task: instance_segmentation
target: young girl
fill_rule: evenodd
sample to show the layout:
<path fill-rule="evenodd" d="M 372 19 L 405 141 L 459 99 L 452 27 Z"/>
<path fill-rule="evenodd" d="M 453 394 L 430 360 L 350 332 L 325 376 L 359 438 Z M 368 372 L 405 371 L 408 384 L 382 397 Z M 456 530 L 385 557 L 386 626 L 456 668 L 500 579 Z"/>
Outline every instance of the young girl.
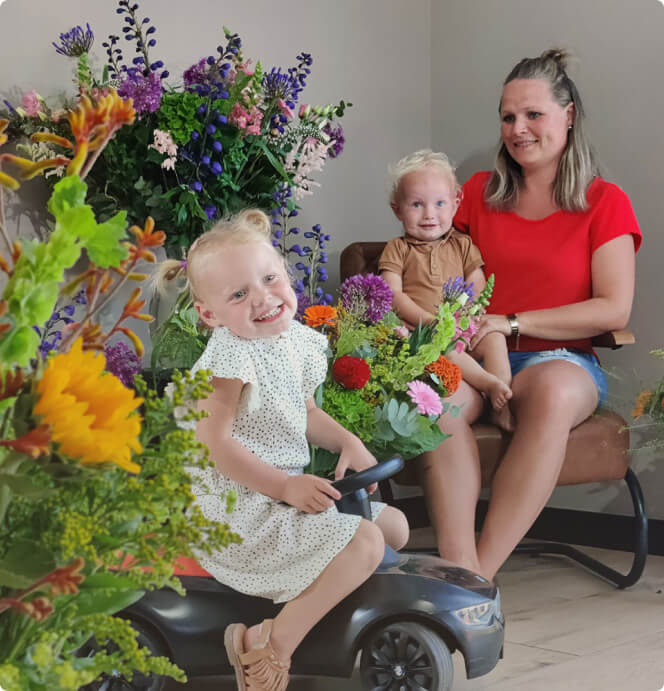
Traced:
<path fill-rule="evenodd" d="M 269 218 L 259 210 L 246 210 L 202 235 L 191 247 L 186 262 L 168 260 L 162 264 L 158 280 L 172 279 L 185 273 L 200 318 L 214 330 L 206 349 L 192 370 L 211 369 L 213 393 L 202 405 L 209 415 L 197 424 L 197 437 L 208 446 L 216 467 L 203 481 L 213 490 L 196 498 L 205 515 L 228 522 L 244 540 L 214 555 L 200 557 L 200 564 L 221 582 L 244 593 L 286 603 L 276 618 L 249 627 L 232 623 L 225 632 L 225 646 L 240 688 L 280 690 L 287 687 L 290 657 L 306 634 L 326 613 L 370 576 L 383 557 L 385 542 L 397 550 L 408 540 L 408 525 L 401 511 L 372 502 L 373 523 L 357 516 L 338 513 L 333 501 L 341 497 L 328 480 L 302 473 L 309 460 L 308 442 L 341 454 L 335 475 L 341 478 L 348 467 L 359 471 L 377 463 L 360 441 L 315 405 L 312 395 L 326 375 L 326 337 L 293 320 L 297 304 L 285 263 L 271 244 Z M 218 495 L 233 489 L 237 495 L 236 509 L 227 516 Z"/>

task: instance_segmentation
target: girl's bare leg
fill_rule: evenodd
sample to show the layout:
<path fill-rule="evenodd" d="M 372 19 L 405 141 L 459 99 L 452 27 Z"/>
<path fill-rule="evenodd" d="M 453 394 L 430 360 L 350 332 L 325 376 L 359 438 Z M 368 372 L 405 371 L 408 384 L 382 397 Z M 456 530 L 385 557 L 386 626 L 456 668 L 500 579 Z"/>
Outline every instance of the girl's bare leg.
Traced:
<path fill-rule="evenodd" d="M 385 542 L 380 527 L 363 518 L 355 535 L 345 548 L 333 559 L 314 582 L 298 596 L 286 604 L 274 619 L 270 641 L 275 652 L 282 661 L 287 662 L 304 637 L 322 617 L 344 598 L 368 579 L 383 558 Z M 245 651 L 254 648 L 259 639 L 259 624 L 249 628 L 245 634 L 244 647 Z"/>
<path fill-rule="evenodd" d="M 489 508 L 477 547 L 481 575 L 491 579 L 533 523 L 546 503 L 555 487 L 565 455 L 566 446 L 570 430 L 592 414 L 598 403 L 598 393 L 591 376 L 582 368 L 572 363 L 561 361 L 551 361 L 532 366 L 522 371 L 514 378 L 512 407 L 516 420 L 516 429 L 509 447 L 494 476 Z"/>
<path fill-rule="evenodd" d="M 442 557 L 476 572 L 480 569 L 475 541 L 475 510 L 481 487 L 481 481 L 478 448 L 470 426 L 481 414 L 484 402 L 480 394 L 463 381 L 456 393 L 447 399 L 452 405 L 462 406 L 459 417 L 454 418 L 448 413 L 440 418 L 439 425 L 443 431 L 452 435 L 441 443 L 438 448 L 423 455 L 419 462 L 419 480 L 424 493 L 430 519 L 435 531 L 439 553 Z"/>
<path fill-rule="evenodd" d="M 381 512 L 376 519 L 375 523 L 381 531 L 385 539 L 385 543 L 393 549 L 397 551 L 405 546 L 409 537 L 409 528 L 407 520 L 403 512 L 393 507 L 387 506 Z"/>

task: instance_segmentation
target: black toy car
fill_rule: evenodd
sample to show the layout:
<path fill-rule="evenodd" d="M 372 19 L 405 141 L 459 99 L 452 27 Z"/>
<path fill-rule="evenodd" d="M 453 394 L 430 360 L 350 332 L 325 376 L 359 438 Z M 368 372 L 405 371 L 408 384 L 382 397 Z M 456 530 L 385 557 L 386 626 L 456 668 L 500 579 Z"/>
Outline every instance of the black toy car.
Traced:
<path fill-rule="evenodd" d="M 453 677 L 452 651 L 458 650 L 464 655 L 467 678 L 480 676 L 492 670 L 502 655 L 504 626 L 498 589 L 493 583 L 469 571 L 431 555 L 398 553 L 387 547 L 385 558 L 371 578 L 333 609 L 306 637 L 293 656 L 291 674 L 351 677 L 358 651 L 361 651 L 360 672 L 365 689 L 449 691 Z M 155 654 L 168 656 L 192 678 L 216 675 L 234 675 L 224 650 L 223 633 L 229 623 L 240 621 L 250 624 L 276 615 L 280 607 L 265 599 L 246 596 L 223 585 L 210 577 L 181 576 L 188 595 L 181 597 L 169 588 L 151 592 L 120 614 L 132 621 L 139 634 L 139 642 Z M 347 477 L 334 484 L 343 493 L 340 509 L 358 513 L 369 508 L 365 487 L 399 472 L 403 464 L 402 459 L 392 459 L 370 469 Z M 110 677 L 85 688 L 107 691 L 134 689 L 138 691 L 160 691 L 166 683 L 164 678 L 135 675 L 131 683 L 119 677 Z"/>

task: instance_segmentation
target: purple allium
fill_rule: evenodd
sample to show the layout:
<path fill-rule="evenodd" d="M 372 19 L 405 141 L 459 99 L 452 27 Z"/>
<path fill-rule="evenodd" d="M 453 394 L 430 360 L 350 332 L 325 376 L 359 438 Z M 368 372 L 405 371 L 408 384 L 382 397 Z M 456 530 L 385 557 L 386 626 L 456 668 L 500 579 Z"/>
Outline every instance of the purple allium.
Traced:
<path fill-rule="evenodd" d="M 139 359 L 134 351 L 123 342 L 120 341 L 113 345 L 106 345 L 104 352 L 106 357 L 106 369 L 120 379 L 125 386 L 132 387 L 134 375 L 140 371 L 141 367 Z"/>
<path fill-rule="evenodd" d="M 393 294 L 387 283 L 380 277 L 374 274 L 368 274 L 364 276 L 358 274 L 350 277 L 343 282 L 340 289 L 341 303 L 347 311 L 371 323 L 378 323 L 391 309 Z"/>
<path fill-rule="evenodd" d="M 471 302 L 474 300 L 473 283 L 467 284 L 462 276 L 458 276 L 454 278 L 451 278 L 444 284 L 442 292 L 443 300 L 447 302 L 456 302 L 464 293 Z"/>
<path fill-rule="evenodd" d="M 204 80 L 207 72 L 206 63 L 206 59 L 203 58 L 183 72 L 184 85 L 188 88 L 196 84 L 201 84 Z"/>
<path fill-rule="evenodd" d="M 302 291 L 298 292 L 296 291 L 297 302 L 296 319 L 299 321 L 303 321 L 304 315 L 305 310 L 310 306 L 311 306 L 311 302 L 302 285 Z"/>
<path fill-rule="evenodd" d="M 85 31 L 81 26 L 75 26 L 68 32 L 59 34 L 61 44 L 52 43 L 58 53 L 70 57 L 79 57 L 83 54 L 88 52 L 94 40 L 94 35 L 89 24 L 87 22 Z"/>
<path fill-rule="evenodd" d="M 335 128 L 328 124 L 323 127 L 323 131 L 329 136 L 330 140 L 328 150 L 328 154 L 332 159 L 338 156 L 344 151 L 345 138 L 343 129 L 341 125 Z"/>
<path fill-rule="evenodd" d="M 122 84 L 118 90 L 118 95 L 124 98 L 132 98 L 134 109 L 139 113 L 147 112 L 152 113 L 159 109 L 161 104 L 162 92 L 161 80 L 158 74 L 154 72 L 145 75 L 139 70 L 135 68 L 131 68 L 126 71 L 126 76 Z"/>

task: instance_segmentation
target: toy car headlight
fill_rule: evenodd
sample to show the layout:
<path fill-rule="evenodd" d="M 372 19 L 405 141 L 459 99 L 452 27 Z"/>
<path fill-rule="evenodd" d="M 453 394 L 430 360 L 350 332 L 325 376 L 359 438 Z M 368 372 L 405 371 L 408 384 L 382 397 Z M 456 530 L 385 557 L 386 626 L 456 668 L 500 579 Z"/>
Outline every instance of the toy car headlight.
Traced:
<path fill-rule="evenodd" d="M 498 591 L 495 600 L 488 600 L 480 604 L 453 611 L 454 615 L 467 626 L 480 626 L 489 624 L 494 616 L 500 617 L 500 595 Z"/>

